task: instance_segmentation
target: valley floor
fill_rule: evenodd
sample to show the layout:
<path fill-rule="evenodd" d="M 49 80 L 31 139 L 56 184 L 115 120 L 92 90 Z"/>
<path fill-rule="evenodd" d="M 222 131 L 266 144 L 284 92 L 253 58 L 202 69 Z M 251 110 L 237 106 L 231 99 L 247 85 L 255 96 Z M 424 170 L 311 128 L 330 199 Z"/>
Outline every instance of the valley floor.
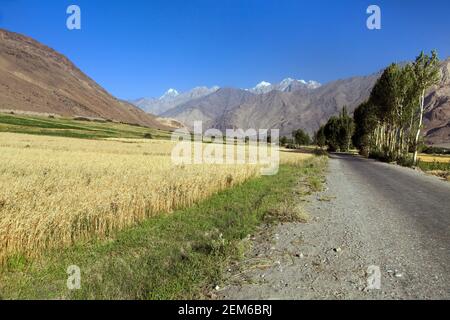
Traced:
<path fill-rule="evenodd" d="M 450 184 L 433 177 L 405 168 L 346 155 L 333 155 L 330 163 L 326 190 L 322 193 L 313 195 L 305 206 L 311 215 L 311 222 L 307 224 L 289 223 L 281 225 L 274 229 L 261 230 L 254 239 L 253 250 L 240 265 L 229 270 L 227 284 L 218 296 L 224 299 L 450 299 Z M 379 267 L 381 274 L 381 290 L 366 290 L 369 266 Z"/>

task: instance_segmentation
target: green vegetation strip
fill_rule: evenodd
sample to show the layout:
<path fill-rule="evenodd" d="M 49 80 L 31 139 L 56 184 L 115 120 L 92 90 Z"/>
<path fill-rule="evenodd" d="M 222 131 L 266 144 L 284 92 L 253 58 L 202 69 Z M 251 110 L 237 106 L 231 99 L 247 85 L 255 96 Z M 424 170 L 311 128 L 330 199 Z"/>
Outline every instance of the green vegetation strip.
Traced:
<path fill-rule="evenodd" d="M 298 198 L 320 188 L 326 161 L 326 157 L 315 157 L 298 166 L 282 166 L 278 175 L 252 179 L 241 185 L 222 192 L 192 207 L 172 213 L 149 219 L 137 226 L 120 232 L 112 240 L 78 245 L 72 248 L 50 253 L 34 261 L 26 261 L 20 257 L 11 258 L 8 263 L 0 272 L 0 297 L 4 299 L 27 299 L 31 298 L 50 299 L 178 299 L 204 298 L 205 294 L 222 281 L 222 272 L 231 261 L 239 259 L 245 250 L 244 239 L 255 231 L 261 223 L 292 220 L 296 217 L 294 208 L 286 207 L 286 204 L 299 204 Z M 69 291 L 66 285 L 68 276 L 66 271 L 69 265 L 78 265 L 81 269 L 81 290 Z M 304 216 L 298 214 L 298 220 L 302 221 Z"/>
<path fill-rule="evenodd" d="M 6 132 L 28 134 L 66 137 L 88 139 L 119 138 L 144 138 L 149 136 L 160 139 L 170 139 L 170 133 L 165 131 L 130 125 L 118 123 L 110 122 L 83 121 L 66 118 L 50 118 L 34 116 L 28 116 L 5 114 L 0 113 L 0 132 Z"/>
<path fill-rule="evenodd" d="M 436 161 L 432 162 L 419 161 L 418 164 L 418 165 L 422 170 L 427 171 L 432 171 L 436 170 L 443 171 L 450 171 L 450 163 L 440 162 Z"/>

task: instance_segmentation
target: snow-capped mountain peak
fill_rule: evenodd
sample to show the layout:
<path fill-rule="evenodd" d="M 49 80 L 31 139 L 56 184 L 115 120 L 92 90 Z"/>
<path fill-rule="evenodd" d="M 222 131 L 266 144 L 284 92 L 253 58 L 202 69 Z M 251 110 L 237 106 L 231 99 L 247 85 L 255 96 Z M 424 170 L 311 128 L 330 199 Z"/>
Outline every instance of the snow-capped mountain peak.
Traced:
<path fill-rule="evenodd" d="M 259 84 L 257 84 L 255 88 L 260 88 L 267 87 L 271 86 L 271 83 L 264 81 L 260 82 Z"/>
<path fill-rule="evenodd" d="M 162 100 L 170 98 L 174 98 L 178 96 L 179 94 L 180 93 L 176 90 L 172 88 L 168 90 L 164 95 L 160 97 L 160 100 Z"/>
<path fill-rule="evenodd" d="M 316 89 L 322 86 L 322 84 L 316 81 L 310 80 L 312 81 L 308 81 L 307 86 L 308 84 L 308 87 L 312 89 Z"/>
<path fill-rule="evenodd" d="M 280 82 L 280 85 L 287 84 L 287 85 L 290 84 L 296 80 L 291 78 L 287 78 L 283 80 Z"/>
<path fill-rule="evenodd" d="M 310 81 L 300 80 L 294 79 L 289 77 L 284 79 L 278 84 L 272 84 L 268 82 L 263 81 L 253 88 L 247 90 L 257 94 L 262 94 L 267 93 L 274 90 L 285 92 L 290 92 L 295 91 L 301 89 L 315 89 L 321 86 L 321 84 L 315 81 Z"/>
<path fill-rule="evenodd" d="M 253 88 L 248 90 L 249 91 L 258 94 L 266 93 L 272 91 L 274 88 L 272 84 L 268 82 L 264 81 L 263 81 L 259 83 Z"/>
<path fill-rule="evenodd" d="M 287 91 L 294 91 L 300 89 L 315 89 L 321 86 L 321 84 L 315 81 L 306 81 L 302 79 L 298 80 L 290 78 L 286 78 L 277 86 L 277 90 L 286 92 Z"/>

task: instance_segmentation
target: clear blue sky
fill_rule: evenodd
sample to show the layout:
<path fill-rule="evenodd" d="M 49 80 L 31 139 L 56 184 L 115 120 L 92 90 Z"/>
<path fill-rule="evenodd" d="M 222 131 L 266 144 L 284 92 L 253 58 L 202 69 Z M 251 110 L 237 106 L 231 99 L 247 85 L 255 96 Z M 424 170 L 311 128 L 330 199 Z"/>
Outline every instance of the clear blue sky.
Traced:
<path fill-rule="evenodd" d="M 130 0 L 126 1 L 98 0 L 0 0 L 0 27 L 28 35 L 66 55 L 82 70 L 116 96 L 127 99 L 145 96 L 159 96 L 170 87 L 183 91 L 199 85 L 248 88 L 261 81 L 277 82 L 287 77 L 325 82 L 354 75 L 364 75 L 379 70 L 391 62 L 413 59 L 421 50 L 437 49 L 441 57 L 450 57 L 450 0 L 409 1 L 403 0 L 307 0 L 239 0 Z M 70 31 L 66 29 L 66 8 L 71 4 L 80 5 L 82 12 L 82 31 Z M 371 4 L 378 4 L 382 10 L 382 31 L 369 31 L 366 27 L 366 8 Z"/>

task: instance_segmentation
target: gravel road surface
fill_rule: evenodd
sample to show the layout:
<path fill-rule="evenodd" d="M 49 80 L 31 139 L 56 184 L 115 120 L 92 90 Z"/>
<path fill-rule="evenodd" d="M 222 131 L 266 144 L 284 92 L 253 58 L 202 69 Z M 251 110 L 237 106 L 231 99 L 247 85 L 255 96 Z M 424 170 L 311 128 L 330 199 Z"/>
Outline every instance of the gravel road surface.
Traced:
<path fill-rule="evenodd" d="M 331 155 L 324 192 L 310 196 L 303 204 L 312 218 L 308 224 L 290 223 L 261 230 L 252 240 L 251 254 L 237 267 L 230 268 L 225 286 L 218 291 L 218 297 L 224 299 L 450 299 L 450 183 L 438 179 L 410 169 L 343 154 Z"/>

